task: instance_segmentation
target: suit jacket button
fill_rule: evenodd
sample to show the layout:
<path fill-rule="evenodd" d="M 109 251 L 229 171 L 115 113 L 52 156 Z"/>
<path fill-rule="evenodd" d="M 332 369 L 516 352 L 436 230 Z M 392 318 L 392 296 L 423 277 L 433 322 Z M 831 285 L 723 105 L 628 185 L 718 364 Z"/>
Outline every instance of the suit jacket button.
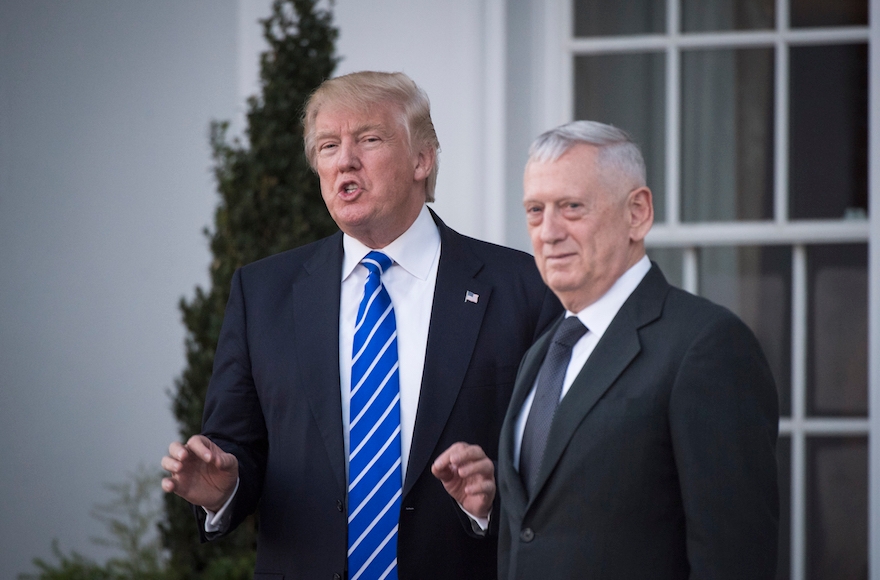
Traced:
<path fill-rule="evenodd" d="M 337 573 L 336 572 L 333 576 L 333 580 L 341 580 L 341 575 Z"/>
<path fill-rule="evenodd" d="M 521 530 L 520 537 L 523 542 L 531 542 L 534 538 L 534 531 L 530 528 L 526 528 Z"/>
<path fill-rule="evenodd" d="M 341 512 L 343 511 L 343 503 L 341 500 L 337 500 L 336 505 L 338 511 Z"/>

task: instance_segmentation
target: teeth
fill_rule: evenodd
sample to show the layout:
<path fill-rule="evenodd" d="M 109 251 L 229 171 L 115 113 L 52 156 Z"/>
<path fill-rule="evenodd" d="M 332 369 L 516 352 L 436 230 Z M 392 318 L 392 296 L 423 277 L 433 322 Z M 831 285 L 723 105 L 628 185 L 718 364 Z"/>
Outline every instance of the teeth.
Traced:
<path fill-rule="evenodd" d="M 355 184 L 350 184 L 344 187 L 344 189 L 346 193 L 351 193 L 357 190 L 358 186 Z"/>

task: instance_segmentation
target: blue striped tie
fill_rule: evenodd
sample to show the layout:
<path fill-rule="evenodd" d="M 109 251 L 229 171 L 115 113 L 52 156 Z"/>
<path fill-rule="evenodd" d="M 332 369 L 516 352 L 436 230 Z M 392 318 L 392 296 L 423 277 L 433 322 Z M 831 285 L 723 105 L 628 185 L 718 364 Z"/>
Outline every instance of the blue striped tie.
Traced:
<path fill-rule="evenodd" d="M 381 282 L 381 274 L 392 265 L 392 260 L 383 253 L 372 251 L 360 262 L 370 270 L 358 311 L 353 342 L 349 430 L 350 434 L 348 517 L 348 563 L 350 580 L 397 579 L 397 535 L 402 489 L 398 353 L 396 321 L 390 297 Z"/>

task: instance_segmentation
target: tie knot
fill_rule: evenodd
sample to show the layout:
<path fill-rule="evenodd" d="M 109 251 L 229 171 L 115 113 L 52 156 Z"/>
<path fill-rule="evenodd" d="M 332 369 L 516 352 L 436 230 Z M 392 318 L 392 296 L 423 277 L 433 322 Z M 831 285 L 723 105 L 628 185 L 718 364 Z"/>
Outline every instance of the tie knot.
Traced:
<path fill-rule="evenodd" d="M 554 336 L 553 341 L 564 345 L 571 349 L 588 330 L 580 321 L 577 316 L 571 316 L 564 319 L 558 328 Z"/>
<path fill-rule="evenodd" d="M 393 264 L 393 261 L 384 253 L 376 251 L 371 251 L 362 259 L 361 263 L 370 270 L 371 273 L 381 275 Z"/>

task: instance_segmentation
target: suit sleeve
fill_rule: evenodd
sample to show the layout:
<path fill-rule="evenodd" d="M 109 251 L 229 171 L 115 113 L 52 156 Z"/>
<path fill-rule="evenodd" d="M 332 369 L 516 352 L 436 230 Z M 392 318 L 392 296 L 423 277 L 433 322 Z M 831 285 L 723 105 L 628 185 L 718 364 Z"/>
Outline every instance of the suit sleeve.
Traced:
<path fill-rule="evenodd" d="M 778 401 L 774 381 L 760 347 L 750 330 L 734 316 L 727 313 L 706 328 L 694 341 L 683 358 L 670 397 L 670 426 L 685 515 L 687 554 L 692 578 L 773 580 L 777 563 L 779 506 L 775 447 L 778 433 Z"/>
<path fill-rule="evenodd" d="M 231 511 L 229 531 L 235 529 L 245 517 L 254 511 L 258 502 L 266 465 L 267 434 L 263 415 L 252 376 L 247 334 L 247 311 L 241 270 L 237 270 L 233 276 L 230 293 L 214 359 L 213 374 L 208 388 L 203 419 L 203 433 L 224 450 L 235 455 L 239 463 L 239 487 L 230 506 Z M 200 533 L 204 535 L 204 527 L 200 524 Z"/>

